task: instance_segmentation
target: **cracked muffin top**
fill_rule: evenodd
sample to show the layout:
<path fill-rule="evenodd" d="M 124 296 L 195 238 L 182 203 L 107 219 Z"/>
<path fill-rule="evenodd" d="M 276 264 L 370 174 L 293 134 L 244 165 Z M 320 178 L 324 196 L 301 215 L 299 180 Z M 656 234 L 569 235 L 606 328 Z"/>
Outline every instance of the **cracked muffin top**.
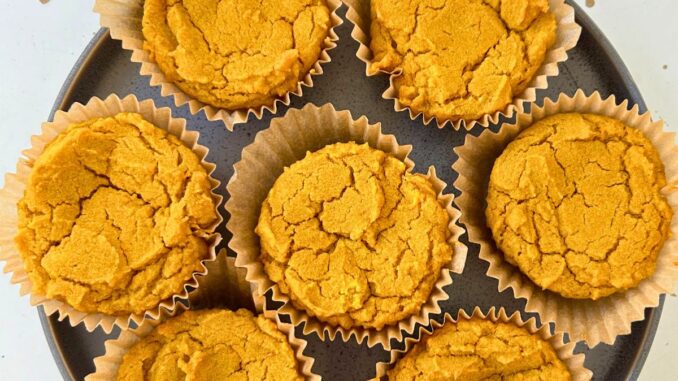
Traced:
<path fill-rule="evenodd" d="M 547 0 L 371 0 L 371 49 L 373 56 L 369 71 L 403 72 L 392 80 L 398 100 L 417 114 L 422 113 L 427 117 L 436 117 L 440 121 L 472 120 L 503 110 L 519 94 L 525 90 L 544 60 L 546 53 L 556 40 L 556 19 L 549 9 Z"/>
<path fill-rule="evenodd" d="M 563 361 L 559 359 L 553 347 L 538 336 L 530 333 L 525 329 L 511 324 L 474 318 L 470 320 L 462 320 L 457 323 L 448 323 L 438 329 L 431 335 L 427 335 L 410 350 L 388 373 L 388 379 L 397 381 L 432 380 L 452 380 L 465 381 L 498 380 L 510 381 L 529 380 L 571 381 L 570 373 Z"/>
<path fill-rule="evenodd" d="M 142 24 L 144 39 L 144 48 L 169 80 L 191 97 L 216 107 L 233 110 L 271 106 L 275 99 L 297 89 L 298 84 L 312 68 L 313 64 L 318 60 L 330 27 L 330 12 L 324 0 L 287 0 L 282 2 L 274 0 L 145 0 Z"/>
<path fill-rule="evenodd" d="M 294 352 L 285 335 L 276 328 L 274 322 L 261 316 L 254 317 L 251 312 L 242 309 L 235 312 L 227 310 L 210 310 L 188 311 L 163 323 L 134 345 L 124 356 L 118 371 L 117 381 L 168 381 L 253 380 L 270 381 L 304 380 L 297 371 L 297 362 Z"/>
<path fill-rule="evenodd" d="M 597 299 L 634 287 L 654 273 L 658 253 L 668 235 L 672 212 L 661 191 L 666 183 L 663 165 L 655 148 L 640 131 L 608 117 L 589 114 L 558 114 L 539 121 L 518 135 L 495 162 L 490 178 L 486 215 L 496 243 L 508 262 L 516 266 L 537 285 L 568 298 Z"/>
<path fill-rule="evenodd" d="M 138 114 L 122 113 L 112 117 L 94 119 L 71 125 L 48 145 L 33 165 L 24 194 L 18 205 L 19 231 L 15 241 L 21 254 L 35 293 L 63 301 L 80 311 L 120 315 L 143 312 L 157 306 L 161 301 L 181 292 L 194 271 L 201 270 L 200 261 L 208 256 L 209 248 L 208 238 L 217 219 L 209 178 L 198 157 L 175 137 L 147 122 Z"/>
<path fill-rule="evenodd" d="M 381 329 L 418 313 L 429 297 L 443 267 L 451 261 L 453 249 L 448 240 L 452 233 L 448 230 L 449 217 L 447 211 L 437 200 L 437 194 L 429 180 L 424 175 L 410 173 L 403 162 L 379 150 L 351 142 L 334 144 L 312 153 L 289 167 L 276 181 L 263 204 L 256 232 L 260 237 L 262 261 L 267 274 L 291 300 L 294 306 L 323 321 L 346 328 L 359 327 Z"/>

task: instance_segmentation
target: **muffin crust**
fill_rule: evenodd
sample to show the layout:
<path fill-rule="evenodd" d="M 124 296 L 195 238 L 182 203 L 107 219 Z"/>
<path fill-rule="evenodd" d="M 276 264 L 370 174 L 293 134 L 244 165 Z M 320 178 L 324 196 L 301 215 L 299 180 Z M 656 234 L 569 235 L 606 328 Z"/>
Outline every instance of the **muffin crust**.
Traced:
<path fill-rule="evenodd" d="M 224 310 L 210 310 L 188 311 L 160 325 L 152 332 L 137 343 L 125 354 L 117 376 L 117 381 L 166 381 L 253 380 L 272 381 L 303 380 L 297 370 L 297 363 L 294 352 L 283 333 L 278 330 L 273 322 L 261 316 L 255 317 L 249 311 L 242 309 L 235 312 Z"/>
<path fill-rule="evenodd" d="M 330 27 L 330 13 L 325 0 L 291 0 L 282 2 L 269 0 L 145 0 L 142 27 L 144 38 L 144 48 L 169 80 L 191 97 L 210 105 L 229 110 L 235 110 L 272 105 L 275 99 L 297 89 L 298 84 L 318 60 Z"/>
<path fill-rule="evenodd" d="M 448 380 L 471 381 L 489 380 L 504 381 L 535 380 L 564 381 L 572 379 L 570 373 L 551 345 L 536 335 L 531 334 L 526 330 L 511 324 L 478 319 L 474 319 L 445 324 L 431 335 L 427 335 L 408 352 L 388 373 L 388 379 L 397 381 L 418 380 Z"/>
<path fill-rule="evenodd" d="M 200 260 L 207 256 L 210 227 L 217 219 L 209 178 L 198 157 L 175 137 L 145 121 L 139 114 L 121 113 L 113 117 L 94 119 L 70 126 L 46 147 L 33 166 L 24 195 L 18 205 L 19 231 L 15 241 L 21 254 L 35 293 L 63 301 L 80 311 L 105 313 L 113 315 L 141 313 L 158 305 L 160 301 L 180 292 L 194 271 L 200 270 Z"/>
<path fill-rule="evenodd" d="M 660 190 L 666 183 L 663 165 L 654 147 L 641 132 L 611 118 L 589 114 L 559 114 L 539 121 L 521 133 L 505 150 L 495 162 L 490 179 L 486 215 L 496 243 L 506 259 L 539 286 L 569 298 L 596 299 L 634 287 L 654 273 L 658 254 L 668 235 L 672 212 Z"/>
<path fill-rule="evenodd" d="M 404 163 L 382 151 L 354 143 L 337 143 L 310 154 L 285 170 L 275 183 L 263 204 L 256 231 L 261 241 L 261 258 L 267 274 L 290 298 L 294 305 L 323 321 L 346 328 L 359 327 L 379 329 L 418 313 L 427 299 L 444 266 L 451 261 L 453 249 L 447 241 L 451 233 L 448 228 L 449 216 L 437 200 L 437 195 L 428 179 L 421 175 L 408 172 Z"/>
<path fill-rule="evenodd" d="M 393 80 L 398 100 L 416 114 L 422 113 L 427 117 L 435 117 L 440 121 L 472 120 L 503 110 L 519 94 L 525 90 L 544 60 L 546 53 L 556 40 L 556 19 L 549 9 L 547 0 L 371 0 L 371 49 L 374 57 L 368 71 L 403 72 Z"/>

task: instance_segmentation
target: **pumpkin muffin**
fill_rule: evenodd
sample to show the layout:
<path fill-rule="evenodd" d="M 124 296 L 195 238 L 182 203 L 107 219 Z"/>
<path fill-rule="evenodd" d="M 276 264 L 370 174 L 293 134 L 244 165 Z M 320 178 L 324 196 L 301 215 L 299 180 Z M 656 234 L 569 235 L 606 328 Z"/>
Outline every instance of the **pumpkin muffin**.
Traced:
<path fill-rule="evenodd" d="M 188 311 L 160 325 L 134 345 L 124 356 L 117 375 L 117 381 L 135 381 L 139 380 L 158 381 L 258 380 L 267 381 L 303 380 L 297 369 L 297 363 L 294 352 L 283 333 L 277 330 L 275 323 L 261 316 L 254 317 L 251 312 L 243 309 L 234 312 L 227 310 L 212 310 Z"/>
<path fill-rule="evenodd" d="M 15 240 L 24 262 L 34 293 L 65 302 L 77 310 L 90 313 L 98 312 L 111 315 L 138 314 L 155 307 L 162 301 L 181 291 L 194 272 L 201 270 L 200 261 L 209 254 L 208 237 L 217 218 L 209 176 L 196 155 L 175 137 L 147 122 L 139 114 L 122 113 L 112 117 L 94 119 L 71 125 L 48 145 L 33 165 L 23 197 L 18 204 L 19 230 Z"/>
<path fill-rule="evenodd" d="M 289 167 L 276 181 L 263 204 L 256 232 L 260 236 L 262 262 L 270 279 L 278 284 L 282 292 L 289 296 L 294 306 L 323 321 L 346 328 L 358 327 L 379 329 L 418 313 L 429 297 L 443 267 L 451 261 L 453 249 L 448 242 L 451 233 L 448 228 L 449 218 L 445 208 L 437 201 L 437 195 L 427 177 L 410 173 L 403 162 L 379 150 L 351 142 L 334 144 L 312 153 Z"/>
<path fill-rule="evenodd" d="M 539 286 L 569 298 L 595 300 L 636 286 L 654 273 L 658 255 L 668 235 L 672 212 L 661 190 L 666 184 L 664 169 L 657 152 L 648 139 L 639 131 L 611 118 L 596 114 L 556 114 L 536 123 L 519 134 L 496 161 L 492 170 L 488 189 L 486 217 L 496 243 L 506 259 Z"/>
<path fill-rule="evenodd" d="M 428 118 L 435 117 L 440 121 L 472 120 L 503 110 L 519 94 L 525 90 L 540 67 L 549 48 L 555 43 L 557 27 L 555 17 L 549 10 L 548 0 L 371 0 L 371 50 L 374 56 L 368 70 L 373 73 L 383 70 L 390 73 L 401 72 L 392 79 L 399 102 L 417 114 L 422 113 Z"/>
<path fill-rule="evenodd" d="M 319 57 L 330 28 L 330 12 L 325 0 L 292 0 L 282 2 L 271 0 L 145 0 L 142 23 L 145 49 L 170 81 L 191 97 L 209 105 L 230 110 L 235 110 L 273 105 L 275 99 L 297 89 L 298 84 L 309 72 Z"/>
<path fill-rule="evenodd" d="M 416 380 L 454 380 L 465 381 L 498 380 L 510 381 L 527 380 L 538 380 L 561 381 L 571 380 L 571 375 L 565 364 L 558 357 L 553 347 L 538 336 L 512 324 L 479 319 L 472 319 L 446 324 L 421 340 L 388 372 L 388 379 L 397 381 Z"/>

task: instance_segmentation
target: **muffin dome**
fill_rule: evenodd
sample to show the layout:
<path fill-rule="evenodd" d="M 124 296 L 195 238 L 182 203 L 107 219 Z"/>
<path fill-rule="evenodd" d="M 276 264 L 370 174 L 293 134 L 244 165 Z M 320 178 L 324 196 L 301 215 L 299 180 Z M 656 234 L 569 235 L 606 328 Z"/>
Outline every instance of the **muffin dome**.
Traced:
<path fill-rule="evenodd" d="M 280 286 L 281 291 L 289 296 L 294 306 L 323 321 L 346 328 L 358 327 L 379 329 L 418 313 L 427 300 L 444 267 L 451 261 L 453 249 L 448 241 L 451 235 L 447 210 L 437 201 L 437 195 L 427 177 L 410 173 L 403 162 L 379 150 L 354 143 L 338 143 L 309 154 L 285 170 L 276 181 L 263 204 L 256 232 L 260 236 L 262 262 L 269 278 Z"/>
<path fill-rule="evenodd" d="M 196 154 L 175 137 L 147 122 L 138 114 L 122 113 L 112 117 L 93 119 L 70 126 L 50 143 L 34 163 L 23 198 L 18 202 L 19 232 L 15 239 L 35 294 L 63 301 L 80 311 L 120 315 L 143 312 L 156 306 L 163 300 L 183 291 L 183 286 L 201 266 L 200 261 L 208 256 L 209 248 L 207 239 L 217 218 L 209 177 Z"/>
<path fill-rule="evenodd" d="M 609 117 L 595 114 L 559 114 L 543 119 L 525 130 L 508 145 L 493 167 L 488 191 L 486 216 L 496 243 L 507 261 L 515 266 L 541 288 L 556 292 L 567 298 L 596 299 L 634 287 L 654 273 L 658 254 L 668 236 L 672 212 L 661 190 L 666 183 L 664 168 L 654 147 L 641 132 Z"/>
<path fill-rule="evenodd" d="M 249 311 L 242 309 L 235 312 L 227 310 L 210 310 L 188 311 L 163 323 L 147 336 L 141 338 L 124 356 L 117 375 L 117 381 L 181 381 L 188 380 L 199 381 L 222 380 L 303 381 L 297 369 L 298 365 L 293 350 L 284 334 L 278 330 L 273 322 L 261 316 L 255 317 Z"/>
<path fill-rule="evenodd" d="M 388 373 L 388 379 L 396 381 L 435 380 L 469 381 L 492 380 L 536 380 L 567 381 L 571 380 L 571 374 L 552 346 L 535 334 L 531 334 L 525 329 L 508 323 L 496 322 L 476 318 L 447 324 L 420 340 Z"/>
<path fill-rule="evenodd" d="M 294 0 L 281 2 L 272 0 L 187 0 L 179 1 L 157 0 L 145 0 L 144 5 L 142 27 L 144 38 L 144 48 L 169 80 L 191 97 L 207 104 L 232 111 L 272 105 L 275 99 L 297 89 L 298 84 L 306 75 L 318 59 L 330 27 L 330 11 L 324 0 Z"/>
<path fill-rule="evenodd" d="M 369 71 L 401 72 L 392 79 L 399 102 L 417 114 L 422 113 L 427 117 L 435 117 L 440 121 L 473 120 L 502 110 L 513 101 L 513 97 L 524 91 L 543 63 L 546 53 L 556 40 L 556 18 L 549 10 L 548 0 L 455 0 L 439 1 L 371 0 L 370 46 L 373 56 Z"/>

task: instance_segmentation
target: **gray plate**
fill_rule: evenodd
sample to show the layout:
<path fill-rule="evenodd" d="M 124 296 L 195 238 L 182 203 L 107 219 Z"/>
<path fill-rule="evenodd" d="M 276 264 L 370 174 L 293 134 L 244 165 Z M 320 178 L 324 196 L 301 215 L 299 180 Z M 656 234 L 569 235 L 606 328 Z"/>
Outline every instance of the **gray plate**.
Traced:
<path fill-rule="evenodd" d="M 381 94 L 388 86 L 387 76 L 366 78 L 364 74 L 365 66 L 354 56 L 359 44 L 350 38 L 351 22 L 346 22 L 337 30 L 340 37 L 338 48 L 330 52 L 333 62 L 324 66 L 325 74 L 314 79 L 316 85 L 311 89 L 304 89 L 304 98 L 294 97 L 290 107 L 302 107 L 307 101 L 320 105 L 331 101 L 337 109 L 350 109 L 355 116 L 366 115 L 371 122 L 382 121 L 384 133 L 395 134 L 401 144 L 413 144 L 414 150 L 411 157 L 417 164 L 415 171 L 423 171 L 430 165 L 435 165 L 440 177 L 451 185 L 457 177 L 450 165 L 457 159 L 452 148 L 463 143 L 466 132 L 423 126 L 420 118 L 412 122 L 406 113 L 393 112 L 393 102 L 381 99 Z M 148 78 L 139 76 L 139 65 L 130 62 L 130 52 L 122 49 L 120 43 L 110 39 L 107 30 L 100 30 L 85 50 L 67 79 L 55 103 L 50 120 L 57 109 L 66 109 L 74 102 L 85 102 L 92 96 L 105 97 L 113 92 L 123 96 L 132 92 L 141 99 L 153 98 L 158 106 L 172 106 L 175 116 L 187 118 L 189 129 L 200 131 L 200 143 L 211 149 L 207 159 L 217 164 L 216 177 L 225 185 L 232 174 L 232 165 L 239 160 L 242 148 L 253 141 L 254 135 L 268 125 L 272 115 L 236 127 L 233 133 L 227 132 L 221 123 L 207 121 L 202 113 L 192 116 L 187 107 L 175 108 L 171 99 L 161 97 L 159 88 L 150 88 Z M 580 87 L 588 93 L 598 89 L 604 97 L 611 94 L 639 105 L 643 112 L 646 107 L 630 75 L 612 46 L 584 12 L 573 4 L 577 12 L 577 21 L 583 28 L 581 39 L 566 63 L 560 65 L 560 76 L 549 79 L 550 90 L 538 92 L 538 98 L 555 97 L 560 91 L 572 95 Z M 663 297 L 658 308 L 646 309 L 645 320 L 633 324 L 631 334 L 619 337 L 612 346 L 602 344 L 590 350 L 580 342 L 576 351 L 586 353 L 586 366 L 593 371 L 595 380 L 636 380 L 652 343 L 663 305 Z M 108 336 L 99 329 L 88 334 L 82 325 L 74 328 L 67 322 L 59 322 L 54 314 L 47 318 L 41 308 L 40 315 L 46 336 L 61 373 L 66 380 L 81 380 L 94 369 L 92 359 L 104 353 L 104 340 L 118 336 L 119 330 Z M 321 342 L 315 335 L 307 337 L 309 344 L 305 353 L 317 359 L 312 370 L 329 380 L 363 380 L 374 376 L 374 362 L 388 360 L 388 353 L 378 348 L 369 349 L 354 342 Z M 497 292 L 497 282 L 485 275 L 488 264 L 477 258 L 478 247 L 471 244 L 464 274 L 454 277 L 454 284 L 449 287 L 450 299 L 442 304 L 442 309 L 455 315 L 459 307 L 469 311 L 476 305 L 486 310 L 492 306 L 503 306 L 510 312 L 524 309 L 525 302 L 514 298 L 511 291 Z M 221 231 L 227 243 L 230 236 L 222 225 Z M 476 128 L 470 132 L 476 136 L 483 128 Z M 287 107 L 283 107 L 277 115 L 283 115 Z M 222 185 L 220 192 L 226 197 L 225 190 Z M 532 316 L 523 312 L 523 318 Z M 345 7 L 339 13 L 344 15 Z"/>

